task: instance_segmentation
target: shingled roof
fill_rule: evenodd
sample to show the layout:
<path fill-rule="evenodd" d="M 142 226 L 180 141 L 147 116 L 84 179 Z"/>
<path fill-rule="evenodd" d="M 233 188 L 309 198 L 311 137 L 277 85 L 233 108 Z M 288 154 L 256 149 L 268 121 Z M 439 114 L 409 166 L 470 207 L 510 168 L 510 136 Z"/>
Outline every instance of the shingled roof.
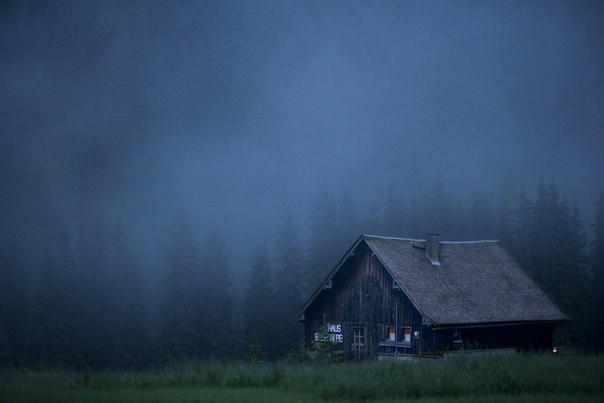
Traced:
<path fill-rule="evenodd" d="M 349 255 L 363 242 L 367 244 L 425 319 L 433 325 L 466 324 L 537 321 L 561 321 L 569 319 L 551 301 L 534 281 L 523 271 L 509 254 L 503 249 L 498 241 L 446 242 L 439 242 L 439 265 L 434 265 L 426 256 L 424 240 L 419 240 L 362 235 L 355 243 L 349 252 L 331 272 L 326 281 L 343 265 Z M 304 311 L 321 291 L 320 287 L 304 307 Z"/>

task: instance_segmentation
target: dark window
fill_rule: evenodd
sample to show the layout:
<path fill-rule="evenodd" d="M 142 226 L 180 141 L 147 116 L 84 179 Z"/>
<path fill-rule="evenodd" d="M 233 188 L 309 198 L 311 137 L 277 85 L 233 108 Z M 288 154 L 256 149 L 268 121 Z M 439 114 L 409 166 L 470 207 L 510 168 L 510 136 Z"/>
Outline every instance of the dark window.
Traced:
<path fill-rule="evenodd" d="M 352 347 L 355 354 L 360 355 L 363 353 L 364 349 L 364 335 L 363 328 L 359 326 L 356 326 L 352 328 L 353 332 L 353 343 Z"/>

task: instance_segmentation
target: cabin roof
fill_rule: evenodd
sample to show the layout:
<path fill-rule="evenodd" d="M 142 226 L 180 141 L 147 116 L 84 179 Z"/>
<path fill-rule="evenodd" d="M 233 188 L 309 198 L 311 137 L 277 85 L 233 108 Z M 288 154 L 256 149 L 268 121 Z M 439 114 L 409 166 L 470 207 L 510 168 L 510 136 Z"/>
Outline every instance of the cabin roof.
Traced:
<path fill-rule="evenodd" d="M 434 325 L 491 323 L 537 321 L 560 321 L 569 319 L 552 302 L 541 289 L 519 266 L 497 241 L 447 242 L 439 242 L 439 265 L 432 264 L 425 254 L 425 240 L 407 239 L 366 235 L 362 235 L 329 274 L 324 283 L 315 292 L 302 309 L 301 314 L 322 291 L 324 286 L 341 267 L 352 253 L 364 242 L 384 266 L 426 321 Z"/>

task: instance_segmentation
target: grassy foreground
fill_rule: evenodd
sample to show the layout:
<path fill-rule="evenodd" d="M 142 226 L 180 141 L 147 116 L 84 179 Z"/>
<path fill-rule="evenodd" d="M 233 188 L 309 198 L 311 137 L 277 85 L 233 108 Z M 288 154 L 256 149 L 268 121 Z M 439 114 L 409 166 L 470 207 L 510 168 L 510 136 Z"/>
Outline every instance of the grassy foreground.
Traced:
<path fill-rule="evenodd" d="M 460 357 L 422 362 L 377 362 L 326 364 L 192 362 L 177 364 L 158 369 L 133 372 L 126 371 L 75 372 L 63 370 L 30 371 L 22 370 L 0 370 L 0 402 L 267 402 L 366 401 L 385 402 L 411 400 L 424 402 L 439 401 L 500 402 L 604 402 L 604 356 L 567 356 L 559 357 L 528 355 L 504 355 L 483 357 Z"/>

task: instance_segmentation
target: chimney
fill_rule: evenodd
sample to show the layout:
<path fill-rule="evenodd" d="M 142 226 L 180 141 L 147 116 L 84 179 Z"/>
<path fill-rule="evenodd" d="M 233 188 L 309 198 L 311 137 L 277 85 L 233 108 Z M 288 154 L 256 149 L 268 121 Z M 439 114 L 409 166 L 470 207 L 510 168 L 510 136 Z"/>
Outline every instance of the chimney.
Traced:
<path fill-rule="evenodd" d="M 433 266 L 440 266 L 439 255 L 439 234 L 426 234 L 426 242 L 425 246 L 426 256 Z"/>

